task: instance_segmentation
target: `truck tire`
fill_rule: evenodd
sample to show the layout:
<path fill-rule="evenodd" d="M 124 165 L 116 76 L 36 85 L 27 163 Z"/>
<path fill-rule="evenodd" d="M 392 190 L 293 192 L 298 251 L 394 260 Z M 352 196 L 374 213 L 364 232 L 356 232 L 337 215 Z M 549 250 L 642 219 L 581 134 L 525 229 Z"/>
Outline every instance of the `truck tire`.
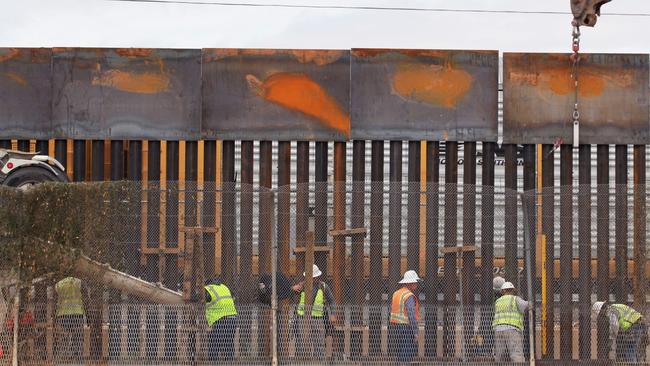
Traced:
<path fill-rule="evenodd" d="M 31 166 L 18 169 L 8 175 L 4 182 L 4 185 L 18 188 L 32 185 L 43 182 L 59 182 L 62 180 L 49 170 L 45 168 Z"/>

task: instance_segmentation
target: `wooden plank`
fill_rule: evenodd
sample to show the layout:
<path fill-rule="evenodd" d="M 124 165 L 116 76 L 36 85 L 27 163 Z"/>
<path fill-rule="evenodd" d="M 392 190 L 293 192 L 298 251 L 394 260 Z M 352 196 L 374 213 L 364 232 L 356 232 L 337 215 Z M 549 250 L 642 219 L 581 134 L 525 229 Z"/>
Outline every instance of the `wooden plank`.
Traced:
<path fill-rule="evenodd" d="M 425 310 L 425 357 L 433 357 L 437 355 L 437 336 L 438 331 L 437 318 L 437 309 L 438 301 L 437 297 L 439 280 L 438 275 L 439 227 L 438 228 L 439 216 L 439 143 L 436 141 L 428 141 L 426 145 L 426 180 L 427 184 L 426 191 L 426 251 L 425 282 L 424 289 L 426 305 Z"/>
<path fill-rule="evenodd" d="M 614 292 L 616 301 L 626 303 L 628 299 L 627 282 L 627 261 L 628 255 L 627 251 L 628 243 L 628 233 L 627 176 L 628 158 L 627 145 L 615 145 L 615 238 L 615 256 L 617 265 L 616 268 L 614 284 Z"/>
<path fill-rule="evenodd" d="M 390 183 L 389 190 L 389 216 L 388 221 L 389 225 L 388 238 L 389 272 L 388 293 L 391 294 L 399 288 L 398 281 L 402 278 L 401 260 L 402 228 L 402 151 L 402 141 L 390 141 L 390 166 L 389 179 Z"/>
<path fill-rule="evenodd" d="M 463 249 L 475 248 L 462 253 L 463 291 L 462 295 L 465 312 L 460 315 L 464 317 L 465 327 L 463 332 L 466 344 L 470 342 L 473 335 L 474 321 L 474 311 L 473 307 L 475 300 L 475 296 L 478 292 L 477 282 L 475 279 L 476 270 L 475 261 L 477 247 L 470 244 L 476 243 L 476 161 L 477 149 L 476 142 L 464 142 L 463 170 Z"/>
<path fill-rule="evenodd" d="M 277 176 L 278 192 L 277 196 L 278 204 L 277 222 L 278 248 L 278 268 L 282 273 L 290 274 L 289 261 L 289 254 L 291 225 L 291 183 L 290 179 L 291 175 L 291 141 L 278 141 L 278 167 Z"/>
<path fill-rule="evenodd" d="M 370 278 L 383 279 L 382 267 L 383 245 L 383 225 L 384 177 L 384 141 L 372 141 L 371 152 L 371 186 L 370 209 L 370 227 L 369 272 Z M 378 307 L 382 302 L 382 288 L 379 286 L 369 286 L 369 299 L 372 307 L 369 316 L 369 334 L 368 338 L 369 348 L 369 353 L 372 357 L 381 354 L 381 312 Z"/>
<path fill-rule="evenodd" d="M 222 245 L 221 270 L 222 279 L 225 283 L 234 285 L 236 266 L 236 238 L 235 234 L 236 226 L 235 217 L 236 213 L 235 172 L 235 141 L 223 141 L 222 172 L 222 222 L 221 227 Z"/>
<path fill-rule="evenodd" d="M 591 295 L 592 291 L 591 264 L 591 248 L 592 244 L 591 229 L 591 145 L 579 145 L 579 177 L 578 218 L 579 244 L 578 249 L 579 263 L 579 359 L 584 360 L 591 358 Z"/>
<path fill-rule="evenodd" d="M 420 252 L 419 254 L 420 228 L 420 162 L 421 158 L 420 153 L 420 141 L 408 141 L 408 196 L 407 211 L 408 218 L 407 227 L 407 268 L 419 272 Z"/>
<path fill-rule="evenodd" d="M 309 158 L 310 146 L 308 141 L 297 141 L 296 166 L 296 181 L 297 185 L 296 196 L 296 223 L 295 227 L 296 249 L 304 247 L 305 243 L 305 234 L 309 229 L 309 182 L 310 178 L 309 169 Z M 304 255 L 300 254 L 296 256 L 296 268 L 305 268 Z"/>
<path fill-rule="evenodd" d="M 328 228 L 328 214 L 327 210 L 328 200 L 328 142 L 320 141 L 315 142 L 315 182 L 314 205 L 315 225 L 314 223 L 315 239 L 316 245 L 323 245 L 327 242 Z M 318 252 L 315 256 L 315 262 L 324 274 L 326 278 L 328 274 L 327 267 L 327 256 Z"/>
<path fill-rule="evenodd" d="M 634 280 L 634 306 L 638 309 L 644 309 L 646 304 L 645 296 L 647 292 L 648 286 L 644 271 L 646 267 L 646 219 L 647 215 L 646 208 L 646 145 L 635 145 L 633 154 L 634 158 L 634 173 L 633 177 L 634 181 L 634 252 L 635 272 L 633 276 Z"/>
<path fill-rule="evenodd" d="M 609 194 L 609 145 L 597 145 L 597 226 L 597 279 L 596 284 L 597 294 L 597 298 L 602 301 L 609 300 L 610 289 L 609 270 Z M 609 328 L 607 322 L 598 322 L 597 327 L 597 355 L 598 359 L 603 359 L 608 358 L 609 350 L 608 344 L 609 336 Z"/>
<path fill-rule="evenodd" d="M 455 247 L 457 244 L 457 194 L 458 190 L 457 186 L 458 180 L 458 143 L 454 141 L 445 141 L 445 156 L 446 160 L 445 169 L 445 207 L 444 212 L 445 216 L 444 227 L 444 247 Z M 444 256 L 444 276 L 443 280 L 444 304 L 448 307 L 454 307 L 457 303 L 456 297 L 458 286 L 457 270 L 456 258 L 454 254 L 449 253 Z M 456 323 L 455 316 L 455 309 L 445 309 L 443 317 L 443 332 L 446 336 L 443 339 L 443 357 L 452 357 L 455 353 L 455 327 Z"/>
<path fill-rule="evenodd" d="M 341 230 L 345 228 L 346 224 L 346 142 L 334 142 L 334 179 L 333 212 L 334 219 L 333 230 Z M 345 237 L 338 235 L 333 235 L 334 242 L 332 259 L 333 267 L 338 271 L 332 271 L 333 279 L 333 294 L 337 304 L 342 304 L 348 300 L 343 297 L 343 285 L 345 274 L 346 253 L 345 252 Z"/>
<path fill-rule="evenodd" d="M 325 252 L 330 253 L 332 250 L 333 249 L 329 246 L 315 246 L 313 249 L 314 252 Z M 305 253 L 306 251 L 305 247 L 299 247 L 294 249 L 294 253 Z M 296 264 L 296 268 L 300 268 L 297 266 Z"/>
<path fill-rule="evenodd" d="M 543 198 L 542 207 L 542 213 L 543 219 L 542 228 L 542 232 L 545 237 L 545 251 L 546 275 L 548 280 L 545 281 L 547 298 L 550 299 L 546 304 L 546 318 L 543 324 L 546 340 L 545 348 L 546 352 L 543 357 L 547 359 L 553 359 L 554 355 L 554 297 L 555 291 L 554 280 L 554 219 L 555 215 L 554 210 L 554 164 L 553 145 L 545 143 L 542 147 L 542 194 Z"/>
<path fill-rule="evenodd" d="M 571 268 L 573 245 L 573 239 L 572 235 L 573 227 L 573 196 L 572 192 L 573 176 L 573 155 L 572 146 L 567 144 L 563 144 L 560 149 L 561 154 L 560 161 L 560 185 L 561 183 L 560 199 L 560 277 L 563 281 L 559 281 L 560 289 L 560 358 L 563 360 L 572 360 L 573 336 L 572 326 L 573 318 L 573 307 L 571 281 L 572 277 L 572 268 Z"/>
<path fill-rule="evenodd" d="M 337 229 L 331 230 L 330 229 L 329 234 L 334 237 L 338 237 L 342 236 L 344 237 L 348 236 L 355 237 L 363 235 L 364 236 L 364 238 L 367 233 L 368 229 L 364 227 L 357 227 L 359 228 L 345 229 Z"/>

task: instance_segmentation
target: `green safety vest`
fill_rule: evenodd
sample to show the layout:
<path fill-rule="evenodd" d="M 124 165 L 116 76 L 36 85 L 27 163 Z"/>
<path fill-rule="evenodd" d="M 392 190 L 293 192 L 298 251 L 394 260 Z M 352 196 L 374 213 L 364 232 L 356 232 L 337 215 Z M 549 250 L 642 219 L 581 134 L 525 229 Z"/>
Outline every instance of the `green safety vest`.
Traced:
<path fill-rule="evenodd" d="M 623 304 L 611 304 L 610 307 L 616 311 L 618 315 L 619 329 L 626 331 L 643 316 L 631 307 Z"/>
<path fill-rule="evenodd" d="M 84 315 L 84 309 L 81 288 L 81 280 L 73 277 L 66 277 L 60 281 L 54 286 L 58 297 L 56 316 L 71 315 Z"/>
<path fill-rule="evenodd" d="M 319 288 L 314 299 L 312 306 L 311 317 L 324 317 L 324 293 L 322 289 L 323 288 Z M 305 312 L 305 293 L 306 292 L 302 291 L 300 297 L 300 301 L 297 307 L 296 312 L 298 315 L 303 316 Z"/>
<path fill-rule="evenodd" d="M 516 300 L 516 296 L 510 295 L 504 295 L 495 301 L 495 311 L 493 323 L 493 327 L 500 325 L 509 325 L 523 331 L 523 314 L 519 312 Z"/>
<path fill-rule="evenodd" d="M 206 319 L 210 327 L 217 321 L 226 316 L 234 316 L 238 314 L 230 291 L 226 285 L 221 284 L 219 285 L 212 284 L 205 286 L 205 290 L 210 294 L 210 301 L 206 305 Z"/>

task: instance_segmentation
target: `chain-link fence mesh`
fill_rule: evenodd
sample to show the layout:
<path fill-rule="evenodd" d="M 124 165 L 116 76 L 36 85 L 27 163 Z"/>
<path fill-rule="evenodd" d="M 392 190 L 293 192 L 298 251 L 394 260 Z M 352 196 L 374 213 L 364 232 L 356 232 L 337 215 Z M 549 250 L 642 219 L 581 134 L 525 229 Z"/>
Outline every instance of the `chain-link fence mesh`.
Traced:
<path fill-rule="evenodd" d="M 640 327 L 611 326 L 609 317 L 596 318 L 591 305 L 597 300 L 608 301 L 602 314 L 613 315 L 611 303 L 625 303 L 644 314 L 648 278 L 645 264 L 647 220 L 645 187 L 558 187 L 523 193 L 498 187 L 431 183 L 308 183 L 272 189 L 229 182 L 221 185 L 181 182 L 122 182 L 97 184 L 43 185 L 26 191 L 2 190 L 2 298 L 0 302 L 2 362 L 9 362 L 16 343 L 21 364 L 109 361 L 116 364 L 271 363 L 275 355 L 281 364 L 424 362 L 495 362 L 495 353 L 504 356 L 497 361 L 529 360 L 531 343 L 538 362 L 608 359 L 622 359 L 634 349 L 642 354 Z M 521 306 L 521 331 L 498 332 L 519 329 L 518 323 L 495 330 L 494 276 L 503 276 L 532 307 L 530 313 Z M 205 310 L 219 301 L 203 286 L 225 283 L 237 309 L 237 316 L 221 309 L 211 315 Z M 414 270 L 422 279 L 401 304 L 393 299 L 406 270 Z M 67 286 L 60 281 L 69 277 L 79 278 L 83 309 L 75 312 L 76 285 Z M 277 258 L 277 309 L 271 307 L 272 258 Z M 302 273 L 312 261 L 323 274 L 308 282 Z M 391 322 L 391 313 L 403 314 L 406 322 Z M 301 295 L 311 285 L 312 297 Z M 221 291 L 215 296 L 230 297 Z"/>

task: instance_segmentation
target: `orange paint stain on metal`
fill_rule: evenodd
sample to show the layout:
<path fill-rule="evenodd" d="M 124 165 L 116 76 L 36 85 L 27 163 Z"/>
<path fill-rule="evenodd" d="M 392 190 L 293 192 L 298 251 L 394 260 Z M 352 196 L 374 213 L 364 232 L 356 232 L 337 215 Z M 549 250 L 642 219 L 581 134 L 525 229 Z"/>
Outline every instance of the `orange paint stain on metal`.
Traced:
<path fill-rule="evenodd" d="M 302 63 L 307 63 L 312 62 L 317 65 L 321 66 L 335 62 L 343 56 L 343 51 L 337 50 L 295 50 L 291 52 L 298 61 Z"/>
<path fill-rule="evenodd" d="M 0 49 L 0 62 L 4 62 L 10 60 L 14 58 L 20 54 L 20 50 L 15 48 L 9 48 L 7 49 Z"/>
<path fill-rule="evenodd" d="M 405 63 L 397 65 L 392 78 L 392 85 L 394 93 L 404 98 L 414 100 L 425 103 L 437 105 L 446 108 L 455 108 L 458 103 L 468 92 L 471 88 L 473 78 L 467 71 L 449 66 L 432 65 L 424 64 Z"/>
<path fill-rule="evenodd" d="M 266 100 L 279 105 L 285 108 L 300 112 L 317 119 L 328 127 L 341 131 L 348 135 L 350 126 L 350 118 L 333 97 L 328 94 L 321 86 L 306 75 L 297 73 L 276 73 L 262 81 L 253 75 L 247 75 L 246 79 L 250 89 L 254 94 Z"/>
<path fill-rule="evenodd" d="M 116 50 L 115 48 L 115 53 L 119 55 L 119 56 L 132 58 L 141 57 L 149 57 L 153 53 L 154 49 L 144 48 L 117 48 Z"/>
<path fill-rule="evenodd" d="M 168 90 L 170 85 L 170 80 L 167 75 L 155 73 L 134 73 L 117 70 L 109 70 L 93 77 L 91 81 L 92 85 L 109 87 L 126 92 L 142 94 L 152 94 L 164 92 Z"/>
<path fill-rule="evenodd" d="M 513 81 L 548 90 L 558 95 L 567 95 L 574 92 L 574 78 L 572 77 L 570 68 L 566 67 L 559 67 L 555 68 L 546 68 L 537 72 L 521 71 L 514 71 L 509 73 L 509 77 Z M 596 97 L 601 95 L 607 87 L 626 88 L 630 86 L 634 83 L 634 76 L 633 72 L 625 70 L 619 70 L 614 74 L 593 67 L 582 69 L 579 76 L 578 91 L 580 96 L 585 97 Z"/>
<path fill-rule="evenodd" d="M 27 86 L 27 81 L 21 76 L 11 72 L 1 74 L 3 75 L 14 82 L 22 86 Z"/>

